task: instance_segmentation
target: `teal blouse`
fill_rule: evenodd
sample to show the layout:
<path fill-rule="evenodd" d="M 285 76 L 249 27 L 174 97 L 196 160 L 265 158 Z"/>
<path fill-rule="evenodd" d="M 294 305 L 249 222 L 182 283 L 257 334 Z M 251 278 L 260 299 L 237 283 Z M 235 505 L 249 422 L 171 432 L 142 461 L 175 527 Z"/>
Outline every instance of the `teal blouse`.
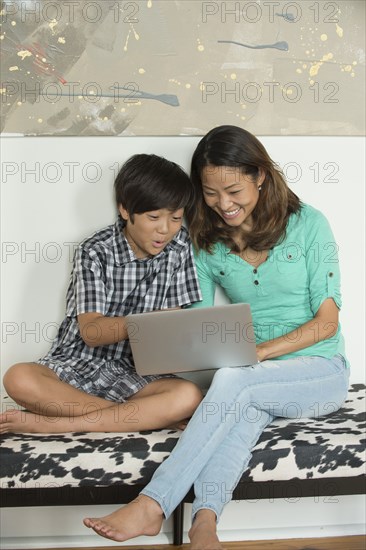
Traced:
<path fill-rule="evenodd" d="M 338 260 L 338 248 L 328 222 L 322 213 L 309 205 L 303 204 L 299 212 L 290 216 L 286 230 L 285 239 L 270 250 L 266 261 L 256 268 L 234 254 L 222 243 L 215 243 L 212 254 L 200 250 L 195 256 L 197 270 L 203 298 L 201 302 L 195 303 L 190 307 L 207 307 L 213 305 L 216 285 L 222 287 L 230 302 L 235 303 L 242 302 L 250 304 L 253 317 L 254 332 L 258 344 L 284 335 L 298 328 L 298 333 L 300 337 L 300 326 L 312 319 L 325 299 L 332 298 L 340 310 L 341 305 L 340 274 Z M 314 344 L 295 352 L 281 356 L 282 359 L 301 355 L 331 357 L 339 353 L 344 356 L 344 341 L 339 324 L 337 333 L 329 339 L 319 341 L 317 323 L 314 319 Z"/>

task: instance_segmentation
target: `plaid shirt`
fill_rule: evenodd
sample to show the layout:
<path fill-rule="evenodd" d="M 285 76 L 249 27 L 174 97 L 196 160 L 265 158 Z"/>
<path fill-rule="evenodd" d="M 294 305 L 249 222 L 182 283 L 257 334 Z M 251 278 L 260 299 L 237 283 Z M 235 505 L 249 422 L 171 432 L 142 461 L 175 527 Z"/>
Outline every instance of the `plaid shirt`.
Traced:
<path fill-rule="evenodd" d="M 91 348 L 81 338 L 76 315 L 89 312 L 98 312 L 107 317 L 125 316 L 129 314 L 182 306 L 201 300 L 201 295 L 193 258 L 192 250 L 187 230 L 183 227 L 166 247 L 156 256 L 141 259 L 137 259 L 123 234 L 123 220 L 119 217 L 115 224 L 99 231 L 79 245 L 75 252 L 73 269 L 67 295 L 66 317 L 62 323 L 50 350 L 39 362 L 50 365 L 56 363 L 82 371 L 85 377 L 105 363 L 116 361 L 126 369 L 135 371 L 129 340 L 123 340 L 113 344 Z"/>

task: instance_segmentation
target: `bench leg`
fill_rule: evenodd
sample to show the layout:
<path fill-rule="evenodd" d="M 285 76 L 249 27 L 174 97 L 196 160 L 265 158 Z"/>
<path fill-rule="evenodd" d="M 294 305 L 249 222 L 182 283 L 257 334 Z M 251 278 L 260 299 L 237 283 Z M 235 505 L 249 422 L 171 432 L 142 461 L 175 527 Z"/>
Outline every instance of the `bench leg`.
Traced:
<path fill-rule="evenodd" d="M 184 503 L 180 503 L 173 513 L 173 545 L 179 546 L 183 544 L 183 531 L 184 509 Z"/>

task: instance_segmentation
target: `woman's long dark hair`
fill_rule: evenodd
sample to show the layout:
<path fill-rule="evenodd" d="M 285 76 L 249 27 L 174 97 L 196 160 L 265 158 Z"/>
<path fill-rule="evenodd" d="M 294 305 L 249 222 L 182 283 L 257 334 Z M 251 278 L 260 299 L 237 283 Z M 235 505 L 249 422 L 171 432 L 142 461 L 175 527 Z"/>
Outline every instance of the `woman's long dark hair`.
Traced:
<path fill-rule="evenodd" d="M 205 204 L 202 188 L 202 171 L 206 166 L 225 167 L 238 167 L 242 173 L 251 177 L 254 183 L 259 176 L 261 168 L 265 174 L 257 204 L 252 213 L 253 224 L 250 232 L 242 230 L 241 235 L 245 244 L 245 248 L 249 247 L 257 251 L 266 250 L 271 248 L 285 237 L 286 227 L 290 214 L 298 212 L 301 206 L 300 200 L 288 187 L 280 170 L 271 159 L 261 142 L 253 135 L 240 127 L 225 125 L 212 129 L 199 143 L 192 157 L 191 176 L 195 192 L 195 198 L 186 211 L 186 217 L 193 244 L 198 249 L 202 249 L 208 252 L 212 252 L 212 245 L 217 242 L 222 242 L 234 252 L 240 252 L 238 245 L 234 241 L 234 232 L 236 236 L 238 229 L 228 226 L 216 212 Z"/>

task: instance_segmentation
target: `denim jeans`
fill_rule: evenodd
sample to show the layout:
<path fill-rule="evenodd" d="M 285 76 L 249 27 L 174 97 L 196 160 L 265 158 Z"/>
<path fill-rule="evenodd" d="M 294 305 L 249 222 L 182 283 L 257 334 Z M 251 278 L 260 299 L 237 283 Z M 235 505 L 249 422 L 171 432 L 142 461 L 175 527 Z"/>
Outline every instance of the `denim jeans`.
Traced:
<path fill-rule="evenodd" d="M 249 367 L 223 368 L 216 372 L 209 390 L 196 411 L 171 454 L 159 467 L 142 493 L 156 500 L 160 505 L 167 519 L 194 484 L 195 498 L 192 511 L 193 518 L 199 509 L 209 509 L 214 511 L 218 520 L 225 504 L 231 500 L 232 493 L 251 458 L 251 451 L 264 429 L 275 417 L 297 418 L 322 416 L 339 409 L 347 396 L 349 371 L 342 356 L 338 355 L 330 359 L 317 356 L 304 356 L 283 360 L 267 360 Z"/>

